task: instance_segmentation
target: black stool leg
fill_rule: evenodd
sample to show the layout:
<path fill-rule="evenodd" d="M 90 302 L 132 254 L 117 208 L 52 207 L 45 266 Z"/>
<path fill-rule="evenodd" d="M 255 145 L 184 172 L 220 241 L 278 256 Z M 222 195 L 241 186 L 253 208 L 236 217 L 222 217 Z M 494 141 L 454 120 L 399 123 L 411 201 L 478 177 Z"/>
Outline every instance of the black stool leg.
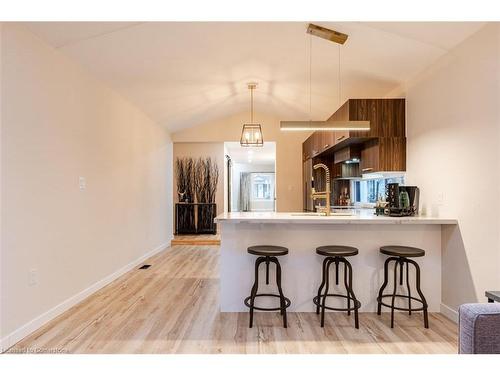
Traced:
<path fill-rule="evenodd" d="M 348 309 L 347 313 L 349 317 L 351 313 L 350 310 L 350 298 L 348 283 L 348 276 L 347 261 L 343 260 L 344 266 L 344 284 L 347 291 L 347 305 Z"/>
<path fill-rule="evenodd" d="M 379 291 L 378 298 L 377 315 L 381 315 L 381 310 L 382 304 L 381 306 L 383 292 L 388 283 L 388 266 L 390 261 L 396 259 L 393 257 L 389 257 L 391 258 L 387 258 L 384 264 L 384 280 L 382 285 Z"/>
<path fill-rule="evenodd" d="M 428 310 L 427 312 L 428 306 L 426 300 L 420 288 L 420 269 L 418 263 L 412 260 L 408 259 L 408 262 L 413 264 L 416 270 L 416 285 L 417 293 L 418 293 L 423 304 L 424 322 L 424 326 L 426 329 L 429 328 L 428 317 Z"/>
<path fill-rule="evenodd" d="M 250 315 L 249 328 L 252 328 L 253 324 L 254 303 L 255 297 L 257 293 L 258 287 L 258 279 L 259 267 L 262 262 L 265 261 L 265 257 L 258 257 L 255 263 L 255 277 L 253 286 L 251 291 L 250 308 Z"/>
<path fill-rule="evenodd" d="M 269 257 L 266 257 L 266 285 L 269 285 L 269 261 L 270 263 Z"/>
<path fill-rule="evenodd" d="M 343 261 L 348 268 L 349 273 L 348 286 L 348 297 L 349 295 L 352 297 L 355 308 L 354 312 L 355 318 L 355 329 L 359 329 L 358 307 L 358 305 L 357 300 L 352 288 L 352 269 L 351 265 L 348 261 L 344 259 Z M 349 298 L 348 301 L 350 301 Z"/>
<path fill-rule="evenodd" d="M 326 284 L 321 306 L 321 327 L 324 327 L 325 307 L 326 305 L 326 299 L 329 289 L 329 270 L 330 266 L 334 259 L 330 257 L 326 259 L 328 260 L 326 267 Z"/>
<path fill-rule="evenodd" d="M 391 328 L 395 327 L 394 326 L 394 312 L 395 298 L 397 291 L 397 268 L 400 262 L 398 259 L 395 263 L 394 268 L 394 285 L 391 302 Z"/>
<path fill-rule="evenodd" d="M 401 261 L 400 268 L 400 285 L 403 285 L 403 276 L 404 266 L 403 268 L 404 264 L 402 263 L 402 259 Z"/>
<path fill-rule="evenodd" d="M 316 314 L 319 314 L 320 312 L 320 300 L 321 292 L 325 284 L 326 267 L 328 260 L 328 258 L 325 258 L 323 262 L 322 269 L 322 281 L 318 290 L 317 297 L 317 303 L 316 310 Z"/>
<path fill-rule="evenodd" d="M 276 257 L 271 257 L 270 259 L 272 262 L 276 264 L 276 281 L 280 298 L 280 302 L 281 312 L 283 316 L 283 324 L 284 328 L 287 328 L 287 324 L 286 305 L 285 298 L 282 290 L 281 283 L 281 268 L 279 262 Z"/>
<path fill-rule="evenodd" d="M 411 317 L 411 291 L 409 281 L 409 263 L 407 260 L 406 265 L 406 283 L 408 294 L 408 302 L 409 314 Z"/>
<path fill-rule="evenodd" d="M 336 256 L 335 260 L 335 264 L 336 270 L 335 268 L 336 278 L 336 285 L 339 285 L 339 260 Z"/>

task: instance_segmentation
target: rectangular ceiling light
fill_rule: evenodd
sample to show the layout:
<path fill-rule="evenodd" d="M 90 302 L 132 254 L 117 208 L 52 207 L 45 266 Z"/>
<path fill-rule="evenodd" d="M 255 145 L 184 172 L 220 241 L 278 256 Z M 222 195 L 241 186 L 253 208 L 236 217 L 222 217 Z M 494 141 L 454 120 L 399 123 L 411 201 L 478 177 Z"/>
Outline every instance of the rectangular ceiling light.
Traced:
<path fill-rule="evenodd" d="M 348 35 L 326 28 L 313 24 L 309 24 L 307 31 L 307 33 L 339 44 L 344 44 L 348 37 Z"/>
<path fill-rule="evenodd" d="M 370 131 L 370 121 L 280 121 L 280 129 L 284 131 L 314 131 L 318 130 L 335 131 L 343 131 L 347 130 L 360 131 Z"/>

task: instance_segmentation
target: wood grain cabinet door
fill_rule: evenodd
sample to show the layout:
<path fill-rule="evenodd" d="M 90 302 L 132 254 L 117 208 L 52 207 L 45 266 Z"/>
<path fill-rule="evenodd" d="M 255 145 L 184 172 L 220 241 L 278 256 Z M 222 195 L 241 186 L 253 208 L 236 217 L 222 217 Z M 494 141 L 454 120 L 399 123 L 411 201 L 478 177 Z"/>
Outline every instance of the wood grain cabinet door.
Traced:
<path fill-rule="evenodd" d="M 334 165 L 333 163 L 332 178 L 336 179 L 337 178 L 341 178 L 342 176 L 342 163 L 335 163 Z"/>
<path fill-rule="evenodd" d="M 312 135 L 306 139 L 303 143 L 302 145 L 303 157 L 303 161 L 310 159 L 312 156 Z"/>
<path fill-rule="evenodd" d="M 378 139 L 374 139 L 365 143 L 363 149 L 361 150 L 360 173 L 368 173 L 375 172 L 380 170 L 379 165 L 379 144 Z"/>
<path fill-rule="evenodd" d="M 322 142 L 322 136 L 320 131 L 317 131 L 313 133 L 312 138 L 312 153 L 311 151 L 312 157 L 314 157 L 318 155 L 322 152 L 323 147 Z"/>
<path fill-rule="evenodd" d="M 322 147 L 321 151 L 325 151 L 330 148 L 334 146 L 335 142 L 335 132 L 333 131 L 322 131 L 321 137 L 321 141 Z"/>
<path fill-rule="evenodd" d="M 367 173 L 385 171 L 383 172 L 396 171 L 406 171 L 406 138 L 402 137 L 388 137 L 386 138 L 379 138 L 371 140 L 365 143 L 363 148 L 361 151 L 361 160 L 360 165 L 361 173 Z"/>
<path fill-rule="evenodd" d="M 347 140 L 349 137 L 349 131 L 335 131 L 334 134 L 334 143 L 335 145 Z"/>

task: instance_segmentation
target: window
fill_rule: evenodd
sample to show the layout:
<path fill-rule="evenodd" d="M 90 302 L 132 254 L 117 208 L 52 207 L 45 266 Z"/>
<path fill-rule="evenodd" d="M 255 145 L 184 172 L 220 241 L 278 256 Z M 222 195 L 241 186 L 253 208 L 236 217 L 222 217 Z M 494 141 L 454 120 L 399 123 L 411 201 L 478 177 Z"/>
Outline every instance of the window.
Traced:
<path fill-rule="evenodd" d="M 270 200 L 274 199 L 274 173 L 252 173 L 252 200 Z"/>
<path fill-rule="evenodd" d="M 352 195 L 354 202 L 352 203 L 376 203 L 377 199 L 382 198 L 386 198 L 386 188 L 387 184 L 391 183 L 395 183 L 404 184 L 404 177 L 398 176 L 399 177 L 381 178 L 362 180 L 354 180 L 351 185 Z"/>

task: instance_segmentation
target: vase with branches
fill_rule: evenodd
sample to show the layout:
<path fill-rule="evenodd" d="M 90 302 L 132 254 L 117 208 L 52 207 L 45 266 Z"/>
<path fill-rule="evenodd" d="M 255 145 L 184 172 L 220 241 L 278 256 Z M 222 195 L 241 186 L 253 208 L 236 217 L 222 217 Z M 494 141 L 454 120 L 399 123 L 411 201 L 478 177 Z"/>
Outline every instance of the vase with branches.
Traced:
<path fill-rule="evenodd" d="M 197 226 L 199 231 L 211 231 L 214 224 L 213 222 L 216 214 L 215 198 L 219 176 L 219 169 L 217 164 L 209 157 L 207 158 L 199 158 L 196 162 L 194 171 L 194 190 L 197 203 L 201 203 L 198 207 L 198 221 Z"/>

